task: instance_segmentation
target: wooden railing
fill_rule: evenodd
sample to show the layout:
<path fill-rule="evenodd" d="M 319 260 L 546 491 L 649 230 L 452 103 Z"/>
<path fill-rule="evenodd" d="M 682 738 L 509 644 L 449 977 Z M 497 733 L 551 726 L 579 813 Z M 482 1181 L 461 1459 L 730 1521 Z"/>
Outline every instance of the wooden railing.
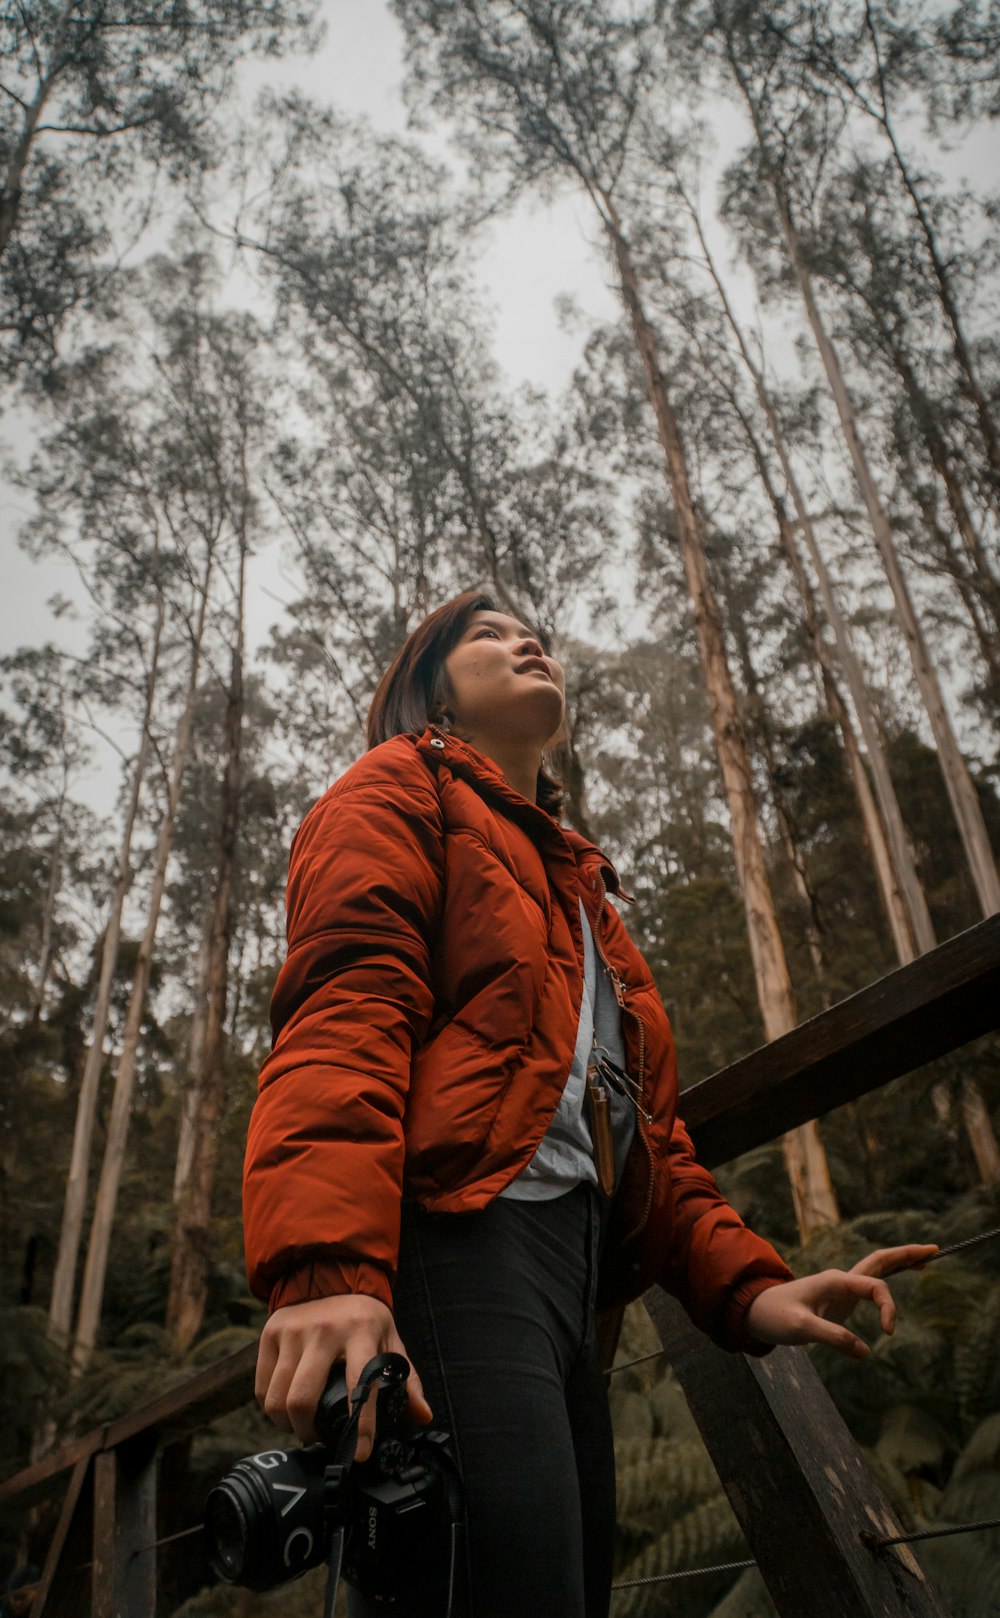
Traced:
<path fill-rule="evenodd" d="M 724 1354 L 694 1330 L 675 1301 L 653 1288 L 645 1300 L 781 1618 L 945 1618 L 944 1609 L 907 1546 L 877 1547 L 902 1531 L 803 1351 L 779 1348 L 762 1360 Z M 701 1160 L 713 1167 L 1000 1027 L 1000 918 L 994 916 L 684 1092 L 682 1110 Z M 77 1618 L 82 1609 L 80 1566 L 89 1567 L 91 1618 L 153 1618 L 157 1610 L 157 1483 L 160 1460 L 170 1447 L 251 1398 L 256 1351 L 252 1346 L 216 1364 L 142 1409 L 94 1430 L 0 1484 L 0 1509 L 22 1511 L 62 1487 L 64 1497 L 31 1618 Z"/>

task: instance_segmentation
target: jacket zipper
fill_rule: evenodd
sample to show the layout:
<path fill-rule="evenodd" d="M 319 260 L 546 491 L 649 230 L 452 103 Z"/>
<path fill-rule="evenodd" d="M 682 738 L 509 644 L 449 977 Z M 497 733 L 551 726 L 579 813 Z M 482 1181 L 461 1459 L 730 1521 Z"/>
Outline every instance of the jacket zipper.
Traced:
<path fill-rule="evenodd" d="M 600 909 L 595 938 L 598 953 L 611 981 L 617 1004 L 621 1011 L 635 1019 L 639 1035 L 639 1067 L 636 1082 L 635 1110 L 636 1114 L 636 1128 L 646 1153 L 649 1167 L 646 1196 L 641 1219 L 622 1241 L 622 1246 L 628 1245 L 641 1233 L 647 1222 L 651 1208 L 655 1177 L 655 1167 L 652 1150 L 644 1130 L 644 1119 L 650 1117 L 642 1105 L 645 1074 L 645 1027 L 640 1015 L 626 1004 L 625 993 L 627 987 L 608 959 L 603 946 L 604 907 L 607 900 L 607 890 L 601 877 L 600 882 Z"/>

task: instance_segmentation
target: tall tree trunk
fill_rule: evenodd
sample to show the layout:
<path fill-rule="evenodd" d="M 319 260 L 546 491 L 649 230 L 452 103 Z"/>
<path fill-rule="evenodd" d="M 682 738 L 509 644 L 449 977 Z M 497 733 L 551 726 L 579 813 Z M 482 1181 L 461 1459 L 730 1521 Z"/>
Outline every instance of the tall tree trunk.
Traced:
<path fill-rule="evenodd" d="M 194 1149 L 200 1078 L 204 1070 L 206 1023 L 207 1019 L 207 985 L 209 952 L 211 937 L 211 917 L 208 917 L 202 934 L 195 976 L 195 997 L 188 1049 L 187 1074 L 187 1085 L 183 1094 L 179 1126 L 173 1190 L 173 1200 L 176 1207 L 179 1203 L 190 1176 Z"/>
<path fill-rule="evenodd" d="M 243 680 L 246 547 L 245 530 L 241 537 L 234 640 L 225 721 L 225 763 L 222 786 L 219 855 L 215 892 L 208 941 L 204 987 L 205 1018 L 202 1068 L 194 1087 L 188 1176 L 174 1188 L 177 1208 L 166 1316 L 166 1325 L 176 1353 L 183 1355 L 201 1329 L 207 1297 L 209 1227 L 218 1153 L 219 1130 L 225 1107 L 227 1084 L 226 1008 L 232 925 L 232 891 L 241 790 L 241 744 L 244 698 Z"/>
<path fill-rule="evenodd" d="M 611 197 L 602 192 L 599 197 L 602 217 L 618 270 L 621 293 L 642 363 L 664 455 L 693 606 L 721 772 L 730 813 L 736 866 L 745 908 L 759 1003 L 767 1039 L 775 1039 L 797 1025 L 794 996 L 773 904 L 756 818 L 747 745 L 727 656 L 720 613 L 707 568 L 700 529 L 691 494 L 684 449 L 659 362 L 656 340 L 642 305 L 639 283 L 629 246 Z M 839 1222 L 839 1211 L 816 1121 L 785 1136 L 784 1149 L 799 1228 L 804 1240 L 816 1229 Z"/>
<path fill-rule="evenodd" d="M 761 155 L 765 164 L 788 256 L 837 408 L 855 474 L 894 599 L 896 609 L 937 747 L 940 765 L 980 905 L 986 917 L 1000 910 L 1000 881 L 978 798 L 951 724 L 939 682 L 896 551 L 889 522 L 862 445 L 853 408 L 835 348 L 826 332 L 779 175 L 769 166 L 767 139 L 754 98 L 730 43 L 730 61 L 750 113 Z"/>
<path fill-rule="evenodd" d="M 116 875 L 103 937 L 98 987 L 88 1050 L 78 1097 L 71 1154 L 49 1310 L 49 1332 L 59 1341 L 68 1342 L 71 1333 L 76 1272 L 87 1200 L 91 1148 L 112 989 L 118 961 L 123 906 L 132 878 L 131 852 L 136 819 L 151 745 L 152 723 L 165 611 L 163 592 L 159 592 L 137 754 L 134 763 L 120 841 Z"/>
<path fill-rule="evenodd" d="M 991 677 L 1000 685 L 1000 582 L 991 565 L 969 506 L 966 491 L 940 424 L 938 409 L 923 387 L 902 339 L 902 321 L 892 324 L 864 298 L 868 316 L 901 383 L 916 430 L 942 486 L 962 549 L 958 555 L 940 539 L 931 515 L 925 512 L 929 529 L 961 597 Z M 984 611 L 990 618 L 984 622 Z"/>
<path fill-rule="evenodd" d="M 992 671 L 996 671 L 1000 655 L 998 648 L 1000 633 L 1000 582 L 989 562 L 980 534 L 969 509 L 966 492 L 938 423 L 936 408 L 921 386 L 908 356 L 899 351 L 901 345 L 888 333 L 896 368 L 904 387 L 916 425 L 933 467 L 941 482 L 978 591 L 990 614 L 993 628 L 989 642 L 983 644 L 984 655 Z M 978 620 L 973 624 L 982 641 L 982 633 Z"/>
<path fill-rule="evenodd" d="M 967 1077 L 962 1081 L 961 1096 L 961 1108 L 966 1130 L 976 1163 L 981 1183 L 988 1187 L 997 1185 L 1000 1181 L 1000 1150 L 988 1108 L 979 1084 L 972 1077 Z"/>
<path fill-rule="evenodd" d="M 803 929 L 814 974 L 821 983 L 825 977 L 817 899 L 810 879 L 807 861 L 796 839 L 793 823 L 779 778 L 773 729 L 754 666 L 745 617 L 737 611 L 731 614 L 732 633 L 738 647 L 740 664 L 754 734 L 764 762 L 780 837 L 804 919 Z M 754 449 L 759 452 L 759 445 L 750 433 Z M 750 432 L 749 424 L 741 414 L 744 426 Z"/>
<path fill-rule="evenodd" d="M 111 1236 L 124 1161 L 141 1034 L 155 942 L 183 779 L 188 757 L 208 599 L 209 573 L 207 569 L 194 632 L 185 705 L 177 727 L 166 803 L 157 838 L 152 885 L 143 935 L 139 946 L 116 1077 L 100 1177 L 89 1238 L 73 1347 L 74 1365 L 78 1371 L 87 1363 L 96 1341 L 100 1321 Z"/>
<path fill-rule="evenodd" d="M 939 247 L 930 214 L 920 195 L 898 143 L 890 114 L 880 44 L 869 0 L 865 0 L 865 16 L 875 58 L 882 114 L 875 114 L 888 140 L 896 168 L 911 204 L 924 241 L 938 291 L 938 296 L 951 336 L 952 348 L 966 394 L 975 411 L 987 456 L 994 508 L 1000 510 L 1000 438 L 985 391 L 979 379 L 961 320 L 949 270 Z"/>
<path fill-rule="evenodd" d="M 852 646 L 848 627 L 838 604 L 776 410 L 761 369 L 754 360 L 704 236 L 699 215 L 678 184 L 695 227 L 707 266 L 766 420 L 790 498 L 816 574 L 827 620 L 831 627 L 871 767 L 879 808 L 875 805 L 851 721 L 842 698 L 816 612 L 812 592 L 784 506 L 770 476 L 766 460 L 745 416 L 741 415 L 806 612 L 807 622 L 822 676 L 829 708 L 842 736 L 851 777 L 876 870 L 879 888 L 900 963 L 905 964 L 935 946 L 934 930 L 902 818 L 863 673 Z"/>

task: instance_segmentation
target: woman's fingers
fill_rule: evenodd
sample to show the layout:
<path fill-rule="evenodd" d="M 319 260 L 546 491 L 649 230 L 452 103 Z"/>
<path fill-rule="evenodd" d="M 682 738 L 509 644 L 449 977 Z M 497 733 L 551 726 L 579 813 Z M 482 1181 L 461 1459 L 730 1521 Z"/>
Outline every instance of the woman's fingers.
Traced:
<path fill-rule="evenodd" d="M 895 1324 L 895 1304 L 888 1287 L 884 1281 L 873 1275 L 868 1275 L 855 1269 L 849 1272 L 824 1272 L 808 1279 L 814 1283 L 815 1312 L 822 1318 L 842 1323 L 850 1316 L 859 1301 L 870 1300 L 878 1307 L 883 1330 L 891 1334 Z"/>
<path fill-rule="evenodd" d="M 373 1357 L 384 1352 L 396 1352 L 409 1360 L 389 1309 L 379 1301 L 362 1295 L 346 1295 L 284 1307 L 273 1314 L 261 1336 L 255 1387 L 257 1398 L 274 1425 L 308 1443 L 315 1440 L 315 1411 L 334 1363 L 343 1360 L 349 1399 L 359 1382 L 364 1368 Z M 375 1439 L 377 1387 L 368 1395 L 359 1418 L 356 1459 L 367 1459 Z M 417 1373 L 412 1368 L 407 1384 L 408 1408 L 414 1420 L 425 1425 L 433 1417 Z"/>
<path fill-rule="evenodd" d="M 865 1342 L 845 1327 L 818 1315 L 814 1315 L 809 1322 L 803 1341 L 811 1343 L 824 1344 L 852 1358 L 863 1359 L 869 1357 L 870 1349 Z"/>
<path fill-rule="evenodd" d="M 348 1395 L 350 1399 L 358 1385 L 365 1366 L 374 1355 L 386 1351 L 386 1345 L 372 1339 L 369 1334 L 356 1334 L 347 1342 L 345 1357 Z M 374 1443 L 378 1391 L 377 1386 L 369 1391 L 359 1420 L 355 1459 L 360 1462 L 366 1460 L 370 1454 Z"/>
<path fill-rule="evenodd" d="M 263 1409 L 270 1383 L 278 1358 L 278 1341 L 269 1330 L 270 1322 L 268 1322 L 262 1333 L 259 1345 L 255 1377 L 255 1398 Z"/>
<path fill-rule="evenodd" d="M 412 1363 L 404 1345 L 398 1334 L 392 1331 L 393 1341 L 388 1345 L 391 1351 L 401 1354 L 411 1366 L 407 1382 L 408 1409 L 412 1418 L 421 1425 L 427 1425 L 434 1417 L 418 1374 Z"/>
<path fill-rule="evenodd" d="M 932 1255 L 940 1250 L 937 1244 L 909 1244 L 902 1246 L 878 1250 L 868 1255 L 853 1266 L 850 1273 L 883 1276 L 911 1267 L 921 1268 Z"/>
<path fill-rule="evenodd" d="M 298 1362 L 298 1354 L 291 1339 L 286 1338 L 280 1345 L 266 1382 L 261 1380 L 260 1363 L 258 1359 L 258 1399 L 265 1413 L 272 1422 L 283 1431 L 290 1433 L 294 1431 L 292 1418 L 287 1408 L 287 1397 Z"/>

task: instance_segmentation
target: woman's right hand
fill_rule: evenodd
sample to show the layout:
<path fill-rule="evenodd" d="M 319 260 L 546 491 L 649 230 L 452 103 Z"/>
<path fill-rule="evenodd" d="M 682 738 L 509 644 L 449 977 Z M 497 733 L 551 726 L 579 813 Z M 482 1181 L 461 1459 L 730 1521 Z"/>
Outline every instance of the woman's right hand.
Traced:
<path fill-rule="evenodd" d="M 353 1391 L 367 1362 L 377 1354 L 393 1351 L 409 1359 L 388 1307 L 376 1298 L 363 1294 L 342 1294 L 284 1306 L 274 1311 L 263 1330 L 258 1354 L 255 1395 L 268 1416 L 282 1430 L 293 1433 L 305 1444 L 316 1441 L 314 1415 L 333 1363 L 345 1361 L 348 1393 Z M 360 1419 L 356 1459 L 363 1462 L 370 1454 L 375 1434 L 375 1397 L 370 1397 Z M 427 1424 L 433 1417 L 416 1372 L 412 1370 L 407 1382 L 409 1412 L 419 1424 Z"/>

